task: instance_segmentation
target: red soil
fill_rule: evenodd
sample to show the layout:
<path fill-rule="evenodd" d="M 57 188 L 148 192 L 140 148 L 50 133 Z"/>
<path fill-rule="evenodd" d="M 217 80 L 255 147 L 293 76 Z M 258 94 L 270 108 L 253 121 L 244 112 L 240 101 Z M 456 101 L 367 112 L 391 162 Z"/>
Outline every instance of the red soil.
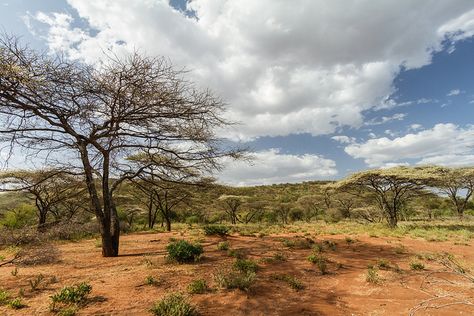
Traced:
<path fill-rule="evenodd" d="M 312 249 L 289 249 L 282 244 L 281 238 L 289 235 L 263 237 L 231 236 L 227 238 L 232 249 L 243 249 L 250 258 L 257 260 L 281 252 L 287 255 L 287 262 L 260 263 L 257 281 L 249 293 L 238 290 L 217 290 L 204 294 L 190 296 L 192 302 L 203 315 L 408 315 L 411 309 L 426 300 L 440 296 L 446 296 L 428 302 L 441 308 L 419 309 L 414 315 L 474 315 L 474 306 L 459 303 L 466 300 L 474 301 L 474 283 L 459 275 L 446 272 L 446 268 L 437 261 L 422 260 L 425 266 L 424 271 L 411 271 L 409 264 L 415 254 L 449 252 L 462 262 L 474 262 L 474 250 L 471 246 L 455 245 L 451 242 L 429 242 L 422 240 L 407 239 L 358 237 L 358 241 L 348 244 L 341 235 L 312 237 L 315 241 L 332 240 L 337 243 L 336 251 L 328 250 L 323 253 L 329 260 L 329 274 L 321 275 L 316 267 L 306 259 Z M 5 306 L 0 307 L 0 315 L 49 315 L 50 296 L 63 286 L 84 281 L 89 281 L 93 288 L 89 303 L 79 311 L 78 315 L 151 315 L 149 310 L 153 303 L 168 293 L 176 291 L 186 292 L 187 285 L 194 279 L 205 278 L 211 287 L 217 288 L 212 275 L 219 267 L 230 266 L 235 259 L 228 256 L 226 252 L 217 250 L 218 237 L 206 237 L 203 242 L 204 256 L 200 263 L 183 265 L 166 263 L 164 249 L 170 237 L 185 238 L 176 233 L 136 234 L 123 236 L 121 240 L 121 255 L 116 258 L 103 258 L 93 239 L 75 243 L 57 244 L 61 254 L 60 262 L 46 265 L 19 267 L 17 276 L 12 275 L 13 265 L 0 266 L 0 287 L 16 295 L 20 288 L 24 288 L 26 308 L 15 310 Z M 386 259 L 393 265 L 397 265 L 404 271 L 379 270 L 382 281 L 379 285 L 366 282 L 367 265 L 376 263 L 378 259 Z M 56 276 L 59 281 L 41 288 L 37 291 L 31 291 L 28 281 L 40 273 L 48 277 Z M 285 282 L 273 279 L 271 275 L 277 273 L 291 274 L 303 282 L 305 289 L 298 291 L 293 290 Z M 145 285 L 145 278 L 150 275 L 163 280 L 163 284 L 156 286 Z M 407 251 L 401 254 L 396 250 L 402 243 Z"/>

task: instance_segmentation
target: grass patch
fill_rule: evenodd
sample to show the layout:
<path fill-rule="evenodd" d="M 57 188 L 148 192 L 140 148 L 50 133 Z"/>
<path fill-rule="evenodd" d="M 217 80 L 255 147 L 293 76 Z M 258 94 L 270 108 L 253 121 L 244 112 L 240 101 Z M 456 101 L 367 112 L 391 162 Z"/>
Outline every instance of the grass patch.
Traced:
<path fill-rule="evenodd" d="M 243 273 L 256 273 L 260 267 L 258 265 L 254 260 L 248 259 L 238 259 L 234 262 L 233 267 L 234 269 L 239 271 Z"/>
<path fill-rule="evenodd" d="M 378 273 L 378 269 L 376 267 L 370 266 L 369 266 L 367 270 L 366 277 L 366 281 L 369 283 L 375 284 L 379 284 L 381 283 L 381 279 Z"/>
<path fill-rule="evenodd" d="M 425 267 L 423 263 L 418 261 L 414 261 L 410 262 L 410 269 L 414 271 L 418 271 L 426 269 L 425 268 Z"/>
<path fill-rule="evenodd" d="M 291 288 L 297 291 L 303 290 L 305 287 L 303 283 L 300 280 L 293 276 L 286 274 L 275 274 L 271 276 L 272 279 L 286 282 Z"/>
<path fill-rule="evenodd" d="M 201 294 L 206 293 L 209 289 L 209 288 L 205 280 L 201 279 L 197 279 L 199 280 L 194 280 L 187 286 L 188 293 L 193 294 Z"/>
<path fill-rule="evenodd" d="M 256 280 L 256 274 L 253 272 L 243 272 L 233 269 L 227 270 L 221 270 L 217 271 L 214 275 L 214 279 L 218 286 L 225 289 L 239 289 L 245 291 L 249 291 L 252 286 Z"/>
<path fill-rule="evenodd" d="M 222 251 L 226 251 L 229 250 L 230 246 L 229 242 L 227 241 L 222 241 L 224 242 L 219 242 L 217 246 L 217 249 Z"/>
<path fill-rule="evenodd" d="M 72 307 L 76 307 L 84 305 L 86 301 L 88 296 L 92 290 L 92 286 L 85 282 L 71 286 L 67 286 L 62 289 L 58 292 L 51 296 L 51 310 L 53 311 L 60 312 L 64 309 Z"/>
<path fill-rule="evenodd" d="M 322 275 L 327 274 L 328 270 L 327 262 L 328 262 L 327 258 L 322 255 L 323 254 L 318 253 L 314 253 L 310 255 L 307 258 L 308 261 L 316 265 Z"/>
<path fill-rule="evenodd" d="M 192 305 L 184 295 L 180 293 L 171 293 L 159 301 L 154 304 L 150 310 L 153 315 L 158 316 L 193 316 L 198 315 L 196 308 Z"/>

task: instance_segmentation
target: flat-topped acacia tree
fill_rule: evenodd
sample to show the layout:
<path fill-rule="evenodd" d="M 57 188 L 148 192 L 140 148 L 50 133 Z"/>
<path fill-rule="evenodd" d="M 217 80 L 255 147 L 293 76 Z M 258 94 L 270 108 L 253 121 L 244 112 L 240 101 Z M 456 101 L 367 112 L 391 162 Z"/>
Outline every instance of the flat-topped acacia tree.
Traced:
<path fill-rule="evenodd" d="M 220 158 L 230 156 L 236 158 L 240 156 L 241 151 L 225 148 L 215 132 L 229 123 L 222 118 L 223 102 L 209 91 L 196 89 L 193 84 L 183 79 L 184 72 L 173 68 L 166 59 L 148 57 L 135 53 L 122 58 L 107 56 L 95 65 L 89 65 L 57 55 L 39 53 L 20 44 L 16 38 L 4 36 L 0 42 L 0 136 L 10 149 L 19 146 L 32 155 L 42 156 L 46 165 L 64 168 L 82 174 L 87 187 L 91 205 L 99 224 L 102 241 L 102 254 L 106 257 L 118 256 L 119 250 L 119 221 L 113 194 L 123 181 L 137 177 L 154 163 L 163 170 L 177 166 L 209 171 L 218 169 Z M 133 164 L 124 158 L 139 153 L 145 155 L 160 155 L 168 159 L 154 160 L 142 165 Z"/>

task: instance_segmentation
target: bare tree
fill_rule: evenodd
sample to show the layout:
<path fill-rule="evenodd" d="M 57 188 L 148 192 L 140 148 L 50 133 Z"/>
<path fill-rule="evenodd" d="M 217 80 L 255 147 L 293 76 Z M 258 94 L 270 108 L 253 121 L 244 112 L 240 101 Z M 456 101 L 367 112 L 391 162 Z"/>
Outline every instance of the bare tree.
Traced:
<path fill-rule="evenodd" d="M 240 151 L 226 149 L 215 133 L 217 129 L 225 126 L 229 123 L 222 119 L 223 102 L 207 90 L 198 90 L 190 83 L 183 79 L 184 72 L 173 68 L 165 59 L 146 57 L 136 53 L 124 58 L 106 56 L 103 61 L 94 66 L 87 65 L 57 56 L 41 54 L 21 45 L 15 37 L 4 37 L 0 42 L 0 120 L 3 126 L 0 132 L 3 141 L 11 144 L 7 149 L 11 155 L 16 145 L 20 146 L 30 154 L 42 156 L 48 165 L 60 165 L 83 175 L 89 194 L 91 207 L 98 221 L 102 242 L 102 253 L 104 257 L 118 256 L 120 228 L 114 193 L 123 181 L 137 177 L 147 168 L 153 165 L 162 170 L 187 167 L 210 172 L 219 168 L 220 158 L 228 156 L 239 157 Z M 155 157 L 159 155 L 165 159 L 152 159 L 144 165 L 132 164 L 124 158 L 138 153 Z"/>

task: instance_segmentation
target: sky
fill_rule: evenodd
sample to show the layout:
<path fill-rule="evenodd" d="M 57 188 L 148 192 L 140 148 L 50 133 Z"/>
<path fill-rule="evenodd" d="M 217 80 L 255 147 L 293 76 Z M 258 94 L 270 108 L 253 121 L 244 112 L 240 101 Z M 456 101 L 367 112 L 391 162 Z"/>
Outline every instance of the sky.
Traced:
<path fill-rule="evenodd" d="M 226 117 L 239 123 L 221 134 L 231 142 L 251 149 L 254 162 L 225 162 L 226 167 L 218 176 L 220 181 L 234 185 L 254 185 L 342 178 L 355 171 L 401 165 L 435 164 L 453 166 L 462 166 L 474 164 L 474 21 L 474 0 L 391 0 L 383 1 L 361 0 L 300 0 L 296 1 L 276 0 L 172 0 L 90 0 L 0 0 L 0 31 L 17 35 L 36 49 L 65 53 L 71 58 L 90 63 L 98 60 L 103 52 L 110 50 L 120 54 L 139 49 L 147 54 L 168 57 L 176 66 L 188 68 L 190 78 L 200 87 L 210 89 L 227 103 Z"/>

